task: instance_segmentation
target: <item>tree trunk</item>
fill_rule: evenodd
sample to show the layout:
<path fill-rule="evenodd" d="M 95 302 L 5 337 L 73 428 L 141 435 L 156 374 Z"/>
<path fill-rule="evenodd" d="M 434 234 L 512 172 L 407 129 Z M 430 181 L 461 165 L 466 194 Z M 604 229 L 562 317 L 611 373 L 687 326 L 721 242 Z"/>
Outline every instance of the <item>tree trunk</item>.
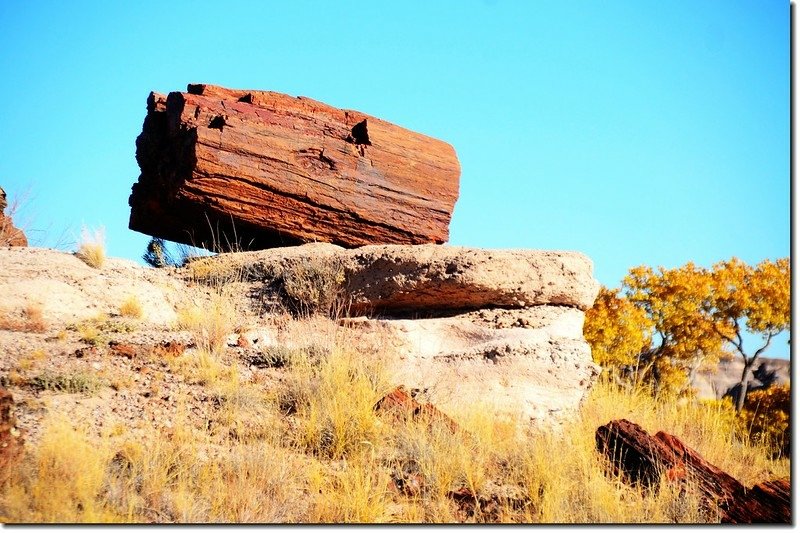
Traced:
<path fill-rule="evenodd" d="M 745 357 L 745 363 L 740 383 L 740 387 L 738 392 L 736 404 L 736 411 L 737 413 L 741 411 L 745 402 L 750 379 L 750 372 L 759 358 L 757 356 L 750 360 Z"/>

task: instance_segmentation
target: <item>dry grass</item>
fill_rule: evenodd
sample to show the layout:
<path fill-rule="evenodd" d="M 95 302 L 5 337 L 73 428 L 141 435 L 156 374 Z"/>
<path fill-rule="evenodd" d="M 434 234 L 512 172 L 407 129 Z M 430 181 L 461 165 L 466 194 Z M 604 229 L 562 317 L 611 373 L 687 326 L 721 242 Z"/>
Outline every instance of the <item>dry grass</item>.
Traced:
<path fill-rule="evenodd" d="M 746 484 L 789 474 L 789 460 L 772 460 L 767 449 L 738 439 L 727 407 L 718 403 L 688 402 L 680 405 L 603 383 L 596 385 L 576 419 L 559 430 L 529 434 L 509 420 L 496 419 L 478 402 L 471 401 L 450 414 L 464 430 L 455 434 L 442 425 L 429 426 L 423 419 L 398 419 L 372 410 L 375 403 L 390 387 L 380 358 L 366 356 L 341 342 L 330 351 L 292 350 L 278 386 L 265 387 L 261 381 L 242 381 L 235 361 L 227 360 L 225 354 L 194 349 L 169 361 L 173 372 L 183 372 L 202 383 L 214 410 L 204 427 L 195 427 L 179 412 L 171 434 L 154 433 L 147 439 L 91 441 L 62 421 L 49 422 L 46 437 L 0 493 L 0 516 L 9 521 L 256 522 L 393 522 L 694 523 L 715 520 L 701 511 L 696 492 L 666 485 L 645 491 L 634 489 L 605 474 L 603 460 L 595 450 L 595 428 L 615 418 L 629 418 L 651 432 L 662 430 L 675 434 L 709 460 Z M 450 491 L 465 489 L 478 496 L 479 504 L 466 511 L 455 504 Z"/>
<path fill-rule="evenodd" d="M 198 348 L 211 354 L 219 354 L 223 352 L 226 346 L 228 336 L 235 331 L 238 321 L 235 304 L 223 294 L 213 292 L 209 302 L 193 303 L 178 310 L 177 328 L 191 331 L 195 343 Z"/>
<path fill-rule="evenodd" d="M 84 227 L 81 231 L 81 237 L 78 245 L 78 249 L 75 253 L 76 256 L 89 266 L 98 269 L 102 268 L 106 260 L 105 247 L 105 231 L 102 227 L 94 230 Z"/>
<path fill-rule="evenodd" d="M 28 303 L 20 314 L 15 313 L 6 309 L 0 309 L 0 329 L 17 332 L 38 333 L 43 333 L 47 331 L 48 326 L 43 316 L 42 306 L 35 303 Z"/>
<path fill-rule="evenodd" d="M 104 385 L 103 381 L 94 374 L 82 371 L 78 371 L 69 373 L 55 373 L 48 371 L 27 380 L 27 385 L 38 390 L 45 390 L 68 393 L 92 394 L 97 391 Z"/>
<path fill-rule="evenodd" d="M 120 305 L 119 310 L 120 316 L 138 319 L 143 318 L 143 310 L 140 300 L 134 295 L 129 295 Z"/>
<path fill-rule="evenodd" d="M 344 287 L 345 279 L 345 270 L 341 261 L 330 258 L 318 258 L 311 260 L 291 263 L 276 278 L 275 282 L 280 296 L 290 312 L 297 316 L 308 316 L 314 314 L 321 314 L 335 318 L 345 316 L 347 309 Z"/>

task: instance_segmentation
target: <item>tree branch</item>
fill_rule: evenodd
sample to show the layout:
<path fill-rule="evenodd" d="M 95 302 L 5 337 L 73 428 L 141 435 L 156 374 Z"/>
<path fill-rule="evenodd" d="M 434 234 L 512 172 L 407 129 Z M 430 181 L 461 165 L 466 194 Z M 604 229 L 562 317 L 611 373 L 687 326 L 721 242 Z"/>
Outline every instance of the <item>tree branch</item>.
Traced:
<path fill-rule="evenodd" d="M 720 331 L 716 322 L 712 322 L 712 326 L 716 333 L 722 338 L 726 341 L 733 345 L 746 361 L 748 356 L 744 353 L 743 344 L 741 336 L 739 332 L 738 322 L 733 321 L 736 325 L 736 331 L 738 342 L 734 340 L 729 336 Z"/>
<path fill-rule="evenodd" d="M 771 331 L 768 335 L 767 339 L 765 343 L 761 348 L 756 351 L 751 360 L 751 365 L 755 362 L 762 352 L 766 350 L 766 348 L 770 345 L 771 341 L 776 334 L 776 333 Z"/>

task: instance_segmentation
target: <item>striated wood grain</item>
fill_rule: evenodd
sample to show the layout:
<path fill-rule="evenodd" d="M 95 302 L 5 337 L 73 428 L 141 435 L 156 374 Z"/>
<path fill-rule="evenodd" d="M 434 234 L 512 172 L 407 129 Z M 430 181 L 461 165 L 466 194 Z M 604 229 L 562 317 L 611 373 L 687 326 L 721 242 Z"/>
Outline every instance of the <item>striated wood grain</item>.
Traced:
<path fill-rule="evenodd" d="M 657 484 L 664 477 L 671 482 L 690 485 L 700 491 L 708 509 L 719 514 L 722 523 L 791 523 L 791 503 L 789 482 L 785 479 L 763 482 L 748 489 L 733 477 L 710 463 L 675 436 L 664 432 L 651 436 L 640 426 L 626 419 L 612 421 L 596 430 L 596 449 L 608 459 L 612 472 L 631 483 L 647 486 Z"/>
<path fill-rule="evenodd" d="M 442 243 L 448 239 L 448 225 L 458 193 L 459 163 L 451 145 L 356 111 L 341 110 L 307 98 L 265 91 L 244 91 L 200 84 L 189 85 L 187 93 L 174 92 L 165 97 L 153 92 L 148 99 L 148 113 L 137 143 L 137 160 L 142 171 L 130 197 L 132 229 L 169 240 L 219 249 L 213 241 L 236 241 L 242 248 L 255 249 L 317 241 L 352 247 L 368 244 L 405 244 Z"/>

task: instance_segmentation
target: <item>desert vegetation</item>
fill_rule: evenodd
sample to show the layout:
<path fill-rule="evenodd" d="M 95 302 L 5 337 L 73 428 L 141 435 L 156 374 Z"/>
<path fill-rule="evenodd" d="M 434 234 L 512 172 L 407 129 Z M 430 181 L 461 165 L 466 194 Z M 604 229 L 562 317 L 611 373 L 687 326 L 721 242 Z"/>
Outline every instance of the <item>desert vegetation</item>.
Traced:
<path fill-rule="evenodd" d="M 432 417 L 402 406 L 386 407 L 382 400 L 399 385 L 388 371 L 389 346 L 365 343 L 339 319 L 347 315 L 344 270 L 336 261 L 284 263 L 279 270 L 253 271 L 239 253 L 220 260 L 193 259 L 175 270 L 187 293 L 163 332 L 178 340 L 152 342 L 139 299 L 129 294 L 106 311 L 71 323 L 49 338 L 40 307 L 6 313 L 2 330 L 42 336 L 48 346 L 78 346 L 56 370 L 44 364 L 51 354 L 39 348 L 18 359 L 1 385 L 31 392 L 25 409 L 42 409 L 50 402 L 98 405 L 112 397 L 164 406 L 137 419 L 112 418 L 101 424 L 51 408 L 39 423 L 38 432 L 0 481 L 0 521 L 11 523 L 62 522 L 454 523 L 717 523 L 721 517 L 692 484 L 674 485 L 667 476 L 651 487 L 633 486 L 614 472 L 596 446 L 596 429 L 612 420 L 628 418 L 652 433 L 663 431 L 676 435 L 710 462 L 748 486 L 789 475 L 789 388 L 749 392 L 740 411 L 732 400 L 699 400 L 687 383 L 701 348 L 718 358 L 738 326 L 764 332 L 766 343 L 784 323 L 778 311 L 753 297 L 753 310 L 713 298 L 712 283 L 722 266 L 706 271 L 692 267 L 670 271 L 634 270 L 621 291 L 603 290 L 587 317 L 584 333 L 603 372 L 575 415 L 535 427 L 512 417 L 495 415 L 487 398 L 466 395 L 443 415 L 428 403 Z M 268 342 L 246 334 L 255 321 L 270 321 L 274 335 Z M 251 308 L 242 308 L 242 287 L 258 278 L 265 286 L 249 295 Z M 679 337 L 701 325 L 706 335 L 718 329 L 718 337 Z M 777 263 L 778 276 L 766 284 L 782 283 L 783 263 Z M 776 270 L 762 265 L 750 271 L 752 276 Z M 423 390 L 408 393 L 425 403 Z M 266 307 L 267 292 L 277 299 Z"/>
<path fill-rule="evenodd" d="M 608 475 L 595 449 L 594 430 L 612 418 L 633 417 L 651 431 L 661 429 L 678 434 L 703 455 L 738 478 L 752 481 L 788 473 L 788 459 L 771 459 L 764 445 L 739 439 L 733 409 L 720 403 L 676 403 L 654 398 L 647 389 L 621 388 L 607 381 L 595 387 L 576 421 L 561 429 L 530 436 L 512 422 L 491 418 L 474 403 L 466 403 L 462 412 L 452 414 L 462 430 L 456 433 L 434 422 L 375 411 L 374 406 L 388 388 L 379 364 L 354 352 L 351 347 L 340 346 L 323 356 L 294 351 L 282 386 L 275 389 L 253 381 L 242 381 L 223 360 L 213 359 L 219 370 L 204 381 L 218 404 L 209 425 L 201 427 L 178 415 L 169 431 L 151 434 L 147 441 L 120 436 L 96 439 L 56 415 L 47 420 L 41 444 L 15 469 L 0 498 L 0 513 L 6 522 L 431 522 L 484 521 L 567 523 L 608 522 L 714 522 L 691 495 L 665 485 L 642 491 Z M 86 390 L 95 384 L 50 376 L 41 380 L 41 386 Z"/>
<path fill-rule="evenodd" d="M 78 250 L 74 254 L 89 266 L 95 268 L 102 268 L 106 260 L 105 247 L 105 232 L 104 228 L 91 229 L 83 226 L 78 246 Z"/>
<path fill-rule="evenodd" d="M 763 443 L 774 453 L 788 453 L 789 386 L 749 392 L 749 382 L 761 355 L 781 332 L 788 331 L 790 323 L 790 268 L 788 258 L 762 262 L 753 267 L 733 258 L 706 269 L 690 263 L 675 269 L 654 269 L 644 266 L 633 268 L 618 290 L 602 288 L 593 308 L 587 312 L 584 333 L 593 350 L 593 358 L 605 368 L 604 378 L 624 387 L 642 387 L 650 390 L 651 394 L 670 402 L 690 400 L 694 394 L 691 384 L 692 377 L 703 367 L 713 367 L 723 358 L 741 358 L 744 365 L 736 394 L 719 401 L 720 405 L 733 410 L 734 429 L 744 438 Z M 761 340 L 757 347 L 748 351 L 743 342 L 744 331 Z"/>

